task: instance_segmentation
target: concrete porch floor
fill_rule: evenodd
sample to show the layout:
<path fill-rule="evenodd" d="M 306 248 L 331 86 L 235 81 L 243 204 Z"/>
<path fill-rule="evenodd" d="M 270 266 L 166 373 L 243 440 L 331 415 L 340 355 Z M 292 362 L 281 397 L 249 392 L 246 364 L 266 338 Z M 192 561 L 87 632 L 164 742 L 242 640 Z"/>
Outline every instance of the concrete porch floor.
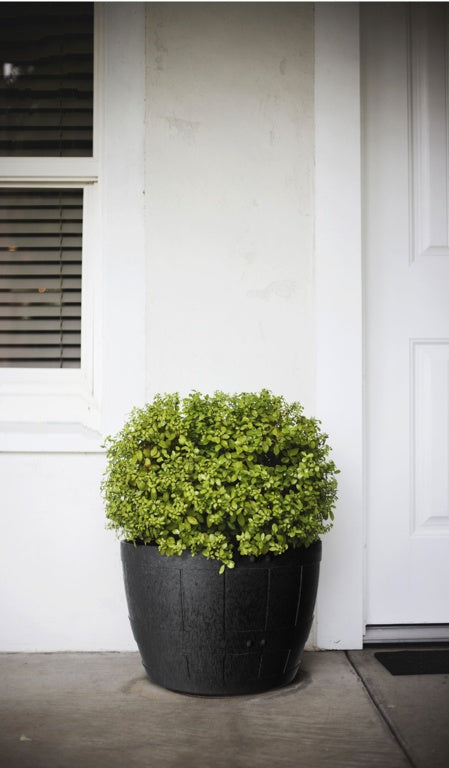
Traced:
<path fill-rule="evenodd" d="M 374 657 L 375 648 L 349 652 L 306 652 L 302 672 L 295 683 L 288 687 L 253 696 L 226 698 L 201 698 L 173 693 L 152 685 L 145 676 L 138 653 L 0 654 L 0 768 L 207 768 L 320 768 L 324 766 L 335 768 L 446 768 L 449 764 L 449 675 L 393 677 Z"/>

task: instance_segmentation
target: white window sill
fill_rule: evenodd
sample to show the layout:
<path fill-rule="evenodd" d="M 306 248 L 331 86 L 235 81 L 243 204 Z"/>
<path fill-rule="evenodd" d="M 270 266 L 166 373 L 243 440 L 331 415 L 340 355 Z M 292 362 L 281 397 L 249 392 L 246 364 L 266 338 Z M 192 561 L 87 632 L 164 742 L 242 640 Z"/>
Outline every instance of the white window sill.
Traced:
<path fill-rule="evenodd" d="M 89 429 L 80 424 L 62 423 L 54 424 L 50 423 L 38 424 L 8 422 L 3 424 L 0 436 L 0 452 L 9 453 L 103 453 L 101 433 Z"/>
<path fill-rule="evenodd" d="M 57 371 L 6 369 L 0 372 L 0 451 L 49 451 L 100 452 L 101 448 L 100 408 L 93 395 L 87 379 L 82 375 L 81 371 L 61 370 Z"/>

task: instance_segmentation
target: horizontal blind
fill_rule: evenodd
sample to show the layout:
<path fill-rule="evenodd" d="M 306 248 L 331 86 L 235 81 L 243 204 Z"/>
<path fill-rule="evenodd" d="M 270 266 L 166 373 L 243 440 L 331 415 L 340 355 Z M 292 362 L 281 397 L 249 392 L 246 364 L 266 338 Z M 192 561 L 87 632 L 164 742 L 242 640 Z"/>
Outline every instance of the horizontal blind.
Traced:
<path fill-rule="evenodd" d="M 79 368 L 81 355 L 81 307 L 83 191 L 79 189 L 36 189 L 0 189 L 0 367 Z"/>
<path fill-rule="evenodd" d="M 1 2 L 0 7 L 0 149 L 0 156 L 92 156 L 93 96 L 93 3 L 21 3 Z"/>

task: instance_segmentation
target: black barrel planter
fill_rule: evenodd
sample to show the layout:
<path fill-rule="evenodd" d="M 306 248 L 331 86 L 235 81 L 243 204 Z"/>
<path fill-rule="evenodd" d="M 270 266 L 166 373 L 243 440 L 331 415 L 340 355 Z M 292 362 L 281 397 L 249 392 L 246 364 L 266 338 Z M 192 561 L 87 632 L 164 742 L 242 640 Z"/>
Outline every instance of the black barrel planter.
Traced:
<path fill-rule="evenodd" d="M 231 695 L 256 693 L 290 683 L 297 674 L 303 650 L 311 627 L 318 584 L 321 542 L 317 541 L 308 548 L 290 549 L 278 556 L 249 557 L 237 555 L 235 568 L 219 575 L 219 562 L 185 552 L 179 557 L 161 555 L 156 546 L 122 542 L 121 550 L 130 621 L 146 672 L 153 682 L 168 689 L 184 693 L 206 695 Z"/>

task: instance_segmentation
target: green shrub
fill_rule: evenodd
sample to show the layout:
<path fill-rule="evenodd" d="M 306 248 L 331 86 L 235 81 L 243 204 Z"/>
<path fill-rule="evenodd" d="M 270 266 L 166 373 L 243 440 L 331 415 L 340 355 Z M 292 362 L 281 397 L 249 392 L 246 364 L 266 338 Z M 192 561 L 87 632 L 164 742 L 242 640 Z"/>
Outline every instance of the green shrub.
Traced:
<path fill-rule="evenodd" d="M 193 554 L 200 553 L 233 568 L 235 551 L 245 555 L 280 554 L 290 546 L 310 545 L 331 527 L 336 497 L 336 467 L 328 457 L 330 450 L 317 420 L 305 417 L 300 403 L 287 403 L 284 398 L 263 390 L 259 393 L 226 394 L 220 391 L 211 396 L 194 392 L 184 399 L 177 394 L 157 395 L 152 402 L 141 409 L 134 409 L 120 433 L 106 440 L 107 466 L 102 485 L 109 528 L 114 529 L 127 540 L 143 543 L 155 542 L 163 555 L 178 555 L 188 548 Z"/>

